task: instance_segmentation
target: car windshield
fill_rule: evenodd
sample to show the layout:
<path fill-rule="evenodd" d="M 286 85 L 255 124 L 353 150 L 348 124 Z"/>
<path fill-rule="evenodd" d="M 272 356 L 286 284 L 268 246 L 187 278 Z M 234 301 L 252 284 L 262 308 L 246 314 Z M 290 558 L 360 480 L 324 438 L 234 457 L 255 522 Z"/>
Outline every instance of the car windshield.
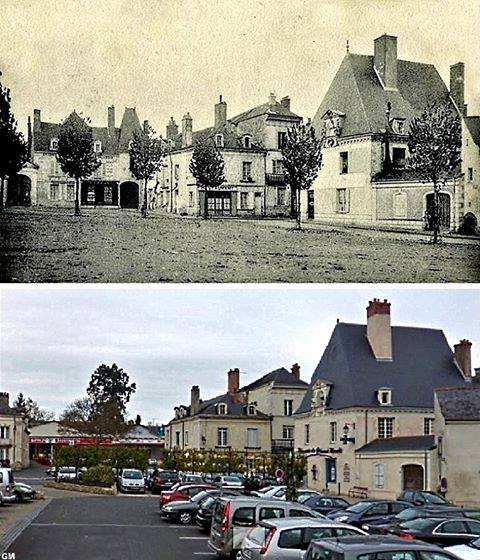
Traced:
<path fill-rule="evenodd" d="M 404 510 L 403 510 L 396 515 L 395 514 L 395 518 L 396 520 L 405 521 L 409 521 L 417 518 L 422 516 L 422 513 L 416 508 L 408 508 Z"/>
<path fill-rule="evenodd" d="M 205 498 L 209 495 L 209 492 L 207 491 L 202 491 L 198 493 L 192 498 L 193 503 L 194 502 L 199 502 Z"/>
<path fill-rule="evenodd" d="M 375 503 L 373 502 L 359 502 L 353 505 L 352 505 L 345 509 L 345 512 L 360 513 L 364 512 L 366 510 Z"/>
<path fill-rule="evenodd" d="M 434 494 L 427 493 L 423 493 L 422 495 L 427 503 L 432 504 L 444 504 L 448 502 L 442 497 L 438 495 Z"/>
<path fill-rule="evenodd" d="M 143 475 L 140 471 L 132 470 L 124 470 L 122 474 L 122 477 L 128 479 L 143 479 Z"/>
<path fill-rule="evenodd" d="M 262 494 L 266 493 L 273 489 L 273 487 L 271 486 L 268 486 L 264 487 L 265 488 L 259 490 L 258 492 Z"/>
<path fill-rule="evenodd" d="M 61 467 L 59 470 L 60 473 L 75 473 L 76 470 L 75 467 Z"/>
<path fill-rule="evenodd" d="M 406 522 L 401 524 L 401 528 L 411 529 L 421 531 L 427 529 L 432 526 L 436 522 L 432 522 L 432 519 L 426 518 L 418 518 L 410 521 L 406 521 Z"/>
<path fill-rule="evenodd" d="M 241 481 L 238 477 L 234 476 L 226 476 L 223 478 L 225 482 L 234 483 L 241 483 Z"/>
<path fill-rule="evenodd" d="M 215 500 L 215 498 L 211 496 L 209 496 L 205 498 L 201 505 L 202 507 L 203 508 L 208 509 L 214 504 Z"/>
<path fill-rule="evenodd" d="M 300 494 L 297 499 L 298 503 L 303 504 L 313 496 L 310 494 Z"/>

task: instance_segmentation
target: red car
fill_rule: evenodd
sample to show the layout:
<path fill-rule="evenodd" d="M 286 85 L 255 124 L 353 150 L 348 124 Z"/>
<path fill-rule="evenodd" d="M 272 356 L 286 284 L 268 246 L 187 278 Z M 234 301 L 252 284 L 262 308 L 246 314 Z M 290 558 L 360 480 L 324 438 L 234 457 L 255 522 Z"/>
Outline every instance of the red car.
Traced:
<path fill-rule="evenodd" d="M 218 487 L 208 484 L 178 484 L 169 491 L 161 492 L 160 499 L 160 509 L 166 504 L 175 501 L 188 500 L 203 490 L 215 489 Z"/>

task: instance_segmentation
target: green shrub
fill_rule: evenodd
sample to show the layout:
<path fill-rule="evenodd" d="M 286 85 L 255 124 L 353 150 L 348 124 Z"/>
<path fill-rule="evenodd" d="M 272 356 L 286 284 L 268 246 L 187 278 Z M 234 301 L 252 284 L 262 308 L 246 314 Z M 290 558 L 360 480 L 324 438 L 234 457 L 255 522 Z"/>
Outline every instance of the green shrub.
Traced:
<path fill-rule="evenodd" d="M 92 485 L 110 487 L 114 484 L 115 480 L 115 475 L 111 467 L 104 465 L 96 465 L 98 466 L 90 467 L 83 475 L 82 480 L 84 484 L 88 485 Z"/>

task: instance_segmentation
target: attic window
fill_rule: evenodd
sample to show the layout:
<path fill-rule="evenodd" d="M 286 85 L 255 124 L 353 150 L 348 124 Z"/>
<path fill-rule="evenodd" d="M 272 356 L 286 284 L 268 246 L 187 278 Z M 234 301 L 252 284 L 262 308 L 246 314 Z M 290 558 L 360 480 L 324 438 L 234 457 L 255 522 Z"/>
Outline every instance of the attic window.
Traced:
<path fill-rule="evenodd" d="M 243 137 L 243 144 L 245 148 L 251 148 L 251 137 L 247 135 Z"/>
<path fill-rule="evenodd" d="M 401 118 L 396 118 L 392 119 L 391 124 L 393 131 L 398 134 L 405 134 L 405 119 Z"/>
<path fill-rule="evenodd" d="M 247 411 L 248 415 L 255 415 L 256 411 L 255 405 L 251 404 L 247 406 L 249 407 L 248 408 Z"/>
<path fill-rule="evenodd" d="M 57 151 L 58 147 L 58 139 L 56 138 L 52 138 L 50 142 L 50 150 L 53 151 Z"/>
<path fill-rule="evenodd" d="M 215 138 L 215 143 L 217 147 L 224 147 L 224 139 L 223 134 L 217 134 Z"/>
<path fill-rule="evenodd" d="M 392 397 L 392 393 L 391 389 L 380 389 L 377 395 L 378 401 L 381 406 L 387 406 L 392 404 L 391 397 Z"/>
<path fill-rule="evenodd" d="M 217 413 L 220 415 L 226 415 L 227 413 L 227 405 L 224 403 L 219 403 L 217 409 Z"/>
<path fill-rule="evenodd" d="M 101 141 L 98 141 L 98 140 L 94 142 L 94 152 L 97 153 L 101 153 L 102 151 L 102 145 Z"/>

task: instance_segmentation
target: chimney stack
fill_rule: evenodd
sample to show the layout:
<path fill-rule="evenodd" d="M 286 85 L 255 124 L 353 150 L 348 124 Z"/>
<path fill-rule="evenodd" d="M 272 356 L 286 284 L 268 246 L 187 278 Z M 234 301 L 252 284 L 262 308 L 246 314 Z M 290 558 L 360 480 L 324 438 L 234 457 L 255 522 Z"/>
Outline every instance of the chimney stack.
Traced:
<path fill-rule="evenodd" d="M 271 92 L 269 96 L 269 104 L 270 106 L 274 106 L 276 103 L 276 97 L 275 93 Z"/>
<path fill-rule="evenodd" d="M 0 404 L 2 407 L 9 408 L 9 393 L 7 392 L 0 392 Z"/>
<path fill-rule="evenodd" d="M 465 72 L 464 63 L 460 62 L 451 66 L 450 67 L 450 94 L 456 105 L 460 113 L 465 116 L 467 115 L 467 106 L 465 103 Z"/>
<path fill-rule="evenodd" d="M 285 109 L 290 110 L 290 97 L 288 96 L 286 96 L 281 99 L 281 103 L 282 107 L 287 108 Z"/>
<path fill-rule="evenodd" d="M 144 133 L 148 133 L 149 123 L 149 121 L 148 120 L 144 120 L 143 127 Z"/>
<path fill-rule="evenodd" d="M 296 363 L 291 366 L 291 373 L 298 379 L 300 379 L 300 365 L 297 363 Z"/>
<path fill-rule="evenodd" d="M 113 135 L 115 131 L 115 108 L 113 105 L 108 107 L 108 133 L 109 135 Z"/>
<path fill-rule="evenodd" d="M 33 121 L 33 125 L 34 131 L 39 131 L 41 127 L 41 110 L 39 109 L 34 109 Z"/>
<path fill-rule="evenodd" d="M 387 300 L 381 301 L 376 298 L 369 302 L 367 309 L 367 338 L 373 353 L 377 361 L 390 361 L 393 359 L 392 346 L 392 340 L 390 312 L 390 304 Z"/>
<path fill-rule="evenodd" d="M 228 392 L 232 398 L 237 399 L 238 397 L 239 384 L 239 380 L 240 372 L 238 368 L 229 370 L 228 375 Z"/>
<path fill-rule="evenodd" d="M 214 111 L 214 124 L 215 128 L 221 127 L 226 124 L 227 120 L 227 106 L 226 102 L 222 100 L 222 96 L 220 94 L 219 103 L 215 104 Z"/>
<path fill-rule="evenodd" d="M 459 343 L 454 345 L 454 352 L 456 361 L 462 372 L 466 380 L 472 380 L 471 351 L 472 344 L 469 340 L 463 339 Z"/>
<path fill-rule="evenodd" d="M 166 136 L 167 140 L 175 140 L 178 134 L 178 126 L 172 116 L 166 128 Z"/>
<path fill-rule="evenodd" d="M 199 411 L 200 403 L 200 389 L 198 385 L 196 385 L 191 387 L 191 402 L 190 413 L 192 416 L 198 412 Z"/>
<path fill-rule="evenodd" d="M 32 124 L 30 116 L 28 117 L 27 128 L 27 135 L 28 157 L 28 161 L 31 162 L 33 161 L 33 139 L 32 128 Z"/>
<path fill-rule="evenodd" d="M 383 88 L 386 90 L 397 90 L 397 37 L 388 35 L 386 34 L 374 40 L 374 67 L 378 74 L 381 80 Z"/>
<path fill-rule="evenodd" d="M 192 118 L 188 112 L 184 116 L 182 120 L 182 146 L 184 147 L 192 145 L 193 139 L 193 127 Z"/>

